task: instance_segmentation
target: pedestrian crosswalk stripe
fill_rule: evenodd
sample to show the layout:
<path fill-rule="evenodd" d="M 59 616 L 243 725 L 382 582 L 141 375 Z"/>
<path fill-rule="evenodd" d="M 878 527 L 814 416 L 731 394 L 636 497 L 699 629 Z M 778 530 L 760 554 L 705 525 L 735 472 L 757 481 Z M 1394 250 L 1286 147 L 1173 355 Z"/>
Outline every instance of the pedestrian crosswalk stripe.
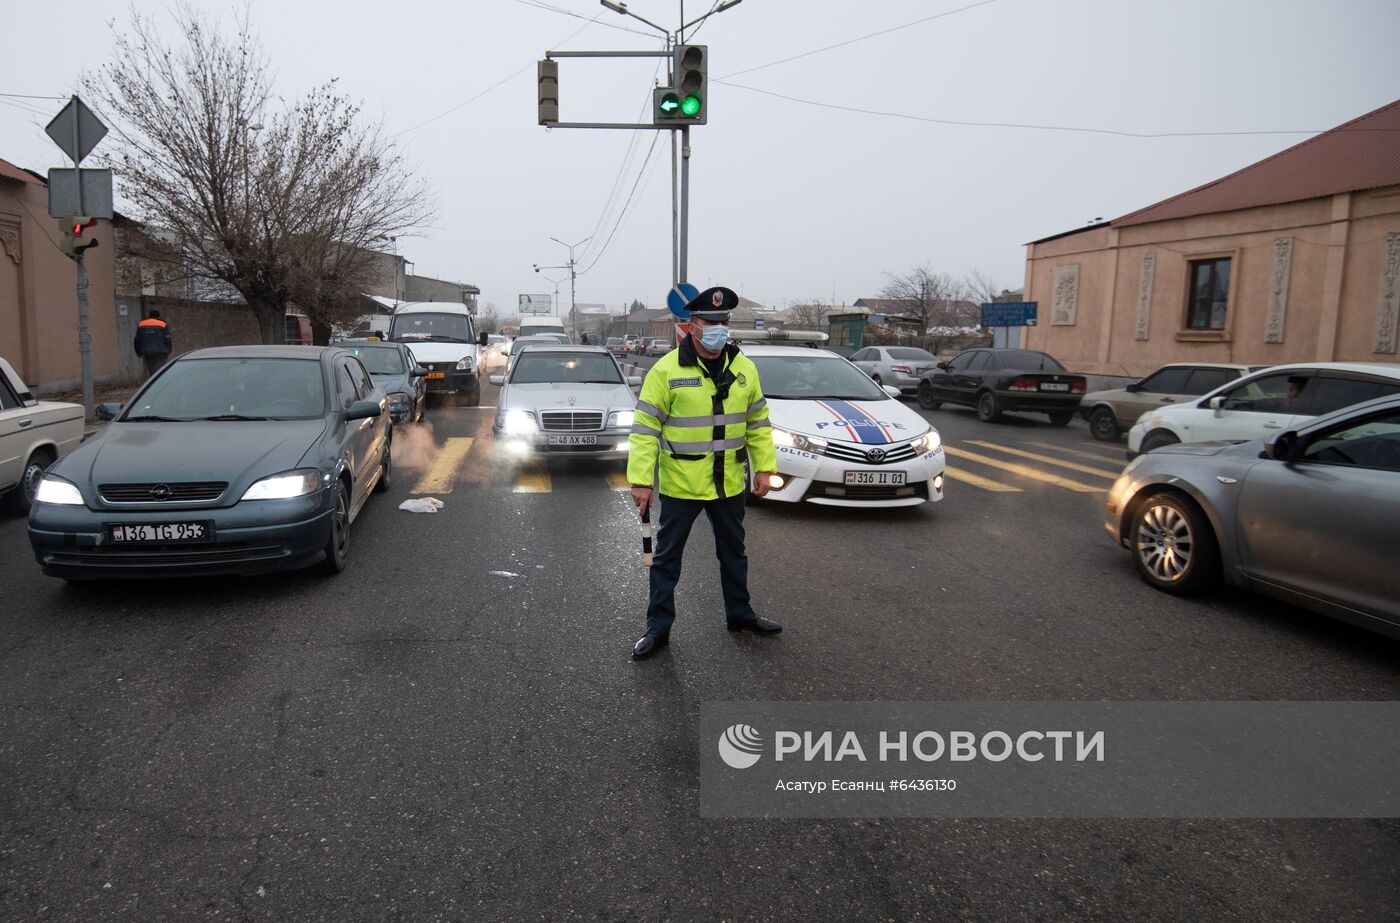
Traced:
<path fill-rule="evenodd" d="M 954 457 L 961 458 L 987 465 L 1025 477 L 1041 481 L 1078 492 L 1097 492 L 1106 491 L 1104 487 L 1086 484 L 1041 471 L 1037 469 L 972 452 L 945 444 L 945 452 Z"/>
<path fill-rule="evenodd" d="M 1022 492 L 1021 488 L 1005 484 L 957 469 L 945 468 L 944 474 L 947 478 L 968 484 L 986 490 L 994 492 Z"/>
<path fill-rule="evenodd" d="M 1118 472 L 1109 471 L 1055 458 L 1041 454 L 978 440 L 967 440 L 967 444 L 976 446 L 1052 465 L 1074 471 L 1114 480 L 1118 477 Z"/>
<path fill-rule="evenodd" d="M 512 490 L 516 493 L 550 493 L 552 489 L 552 483 L 549 473 L 543 469 L 536 471 L 522 471 L 518 476 Z"/>
<path fill-rule="evenodd" d="M 1029 445 L 1053 450 L 1060 453 L 1098 462 L 1121 466 L 1126 464 L 1126 456 L 1120 451 L 1117 455 L 1109 454 L 1106 449 L 1103 453 L 1065 448 L 1050 443 L 1038 442 L 1030 442 Z"/>
<path fill-rule="evenodd" d="M 625 473 L 616 471 L 607 472 L 606 478 L 610 487 L 615 490 L 626 490 L 630 488 L 630 483 Z"/>
<path fill-rule="evenodd" d="M 470 451 L 474 441 L 472 437 L 453 437 L 447 439 L 429 468 L 410 491 L 415 494 L 440 493 L 450 493 L 453 488 L 458 470 L 466 456 Z"/>

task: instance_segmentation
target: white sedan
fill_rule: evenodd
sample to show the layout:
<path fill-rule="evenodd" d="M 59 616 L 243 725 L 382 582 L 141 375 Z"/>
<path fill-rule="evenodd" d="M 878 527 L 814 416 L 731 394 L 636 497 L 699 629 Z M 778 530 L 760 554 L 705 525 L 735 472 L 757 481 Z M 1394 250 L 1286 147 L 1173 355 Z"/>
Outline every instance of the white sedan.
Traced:
<path fill-rule="evenodd" d="M 82 442 L 84 434 L 84 411 L 82 406 L 63 402 L 38 401 L 7 361 L 0 359 L 0 496 L 12 512 L 27 515 L 39 481 L 47 468 Z"/>
<path fill-rule="evenodd" d="M 768 404 L 776 447 L 778 474 L 765 500 L 851 507 L 902 507 L 943 499 L 945 458 L 940 436 L 921 415 L 898 400 L 840 356 L 827 350 L 801 347 L 744 344 L 743 352 L 755 363 Z"/>

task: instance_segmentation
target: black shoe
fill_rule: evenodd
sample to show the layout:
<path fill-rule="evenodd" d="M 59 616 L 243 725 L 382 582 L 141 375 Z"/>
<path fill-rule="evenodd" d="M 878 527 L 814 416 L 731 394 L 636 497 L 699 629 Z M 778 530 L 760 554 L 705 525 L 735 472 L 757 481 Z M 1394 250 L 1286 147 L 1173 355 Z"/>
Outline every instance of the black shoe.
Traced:
<path fill-rule="evenodd" d="M 669 634 L 660 635 L 648 632 L 636 642 L 632 651 L 632 659 L 637 660 L 645 659 L 651 656 L 661 648 L 669 645 Z"/>
<path fill-rule="evenodd" d="M 773 635 L 782 632 L 782 625 L 772 620 L 756 616 L 752 621 L 742 622 L 728 622 L 727 627 L 730 632 L 750 631 L 760 635 Z"/>

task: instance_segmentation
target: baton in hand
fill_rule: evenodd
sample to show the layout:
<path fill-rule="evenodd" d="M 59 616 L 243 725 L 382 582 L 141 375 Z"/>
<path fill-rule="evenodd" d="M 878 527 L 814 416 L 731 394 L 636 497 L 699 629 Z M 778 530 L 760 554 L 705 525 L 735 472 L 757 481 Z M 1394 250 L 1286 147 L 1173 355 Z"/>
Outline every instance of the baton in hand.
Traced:
<path fill-rule="evenodd" d="M 640 511 L 641 524 L 643 563 L 646 568 L 652 566 L 652 529 L 650 517 L 650 503 Z"/>

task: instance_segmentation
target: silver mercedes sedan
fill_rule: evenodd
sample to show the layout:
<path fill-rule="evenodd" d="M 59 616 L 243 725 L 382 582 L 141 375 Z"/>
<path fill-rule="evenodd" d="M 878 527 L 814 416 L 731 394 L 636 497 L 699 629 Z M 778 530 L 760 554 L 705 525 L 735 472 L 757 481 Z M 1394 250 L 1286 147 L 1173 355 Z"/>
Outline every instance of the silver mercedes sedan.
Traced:
<path fill-rule="evenodd" d="M 642 378 L 625 376 L 617 360 L 605 347 L 574 345 L 531 345 L 517 355 L 506 375 L 490 375 L 490 383 L 501 386 L 493 432 L 512 453 L 603 458 L 626 458 L 636 399 L 632 388 L 641 386 Z"/>
<path fill-rule="evenodd" d="M 1185 595 L 1203 591 L 1221 579 L 1233 586 L 1254 590 L 1393 637 L 1400 637 L 1400 559 L 1396 537 L 1400 514 L 1400 395 L 1354 404 L 1263 440 L 1167 445 L 1136 457 L 1117 479 L 1108 496 L 1105 527 L 1111 539 L 1130 551 L 1139 574 L 1149 585 L 1170 593 Z"/>

